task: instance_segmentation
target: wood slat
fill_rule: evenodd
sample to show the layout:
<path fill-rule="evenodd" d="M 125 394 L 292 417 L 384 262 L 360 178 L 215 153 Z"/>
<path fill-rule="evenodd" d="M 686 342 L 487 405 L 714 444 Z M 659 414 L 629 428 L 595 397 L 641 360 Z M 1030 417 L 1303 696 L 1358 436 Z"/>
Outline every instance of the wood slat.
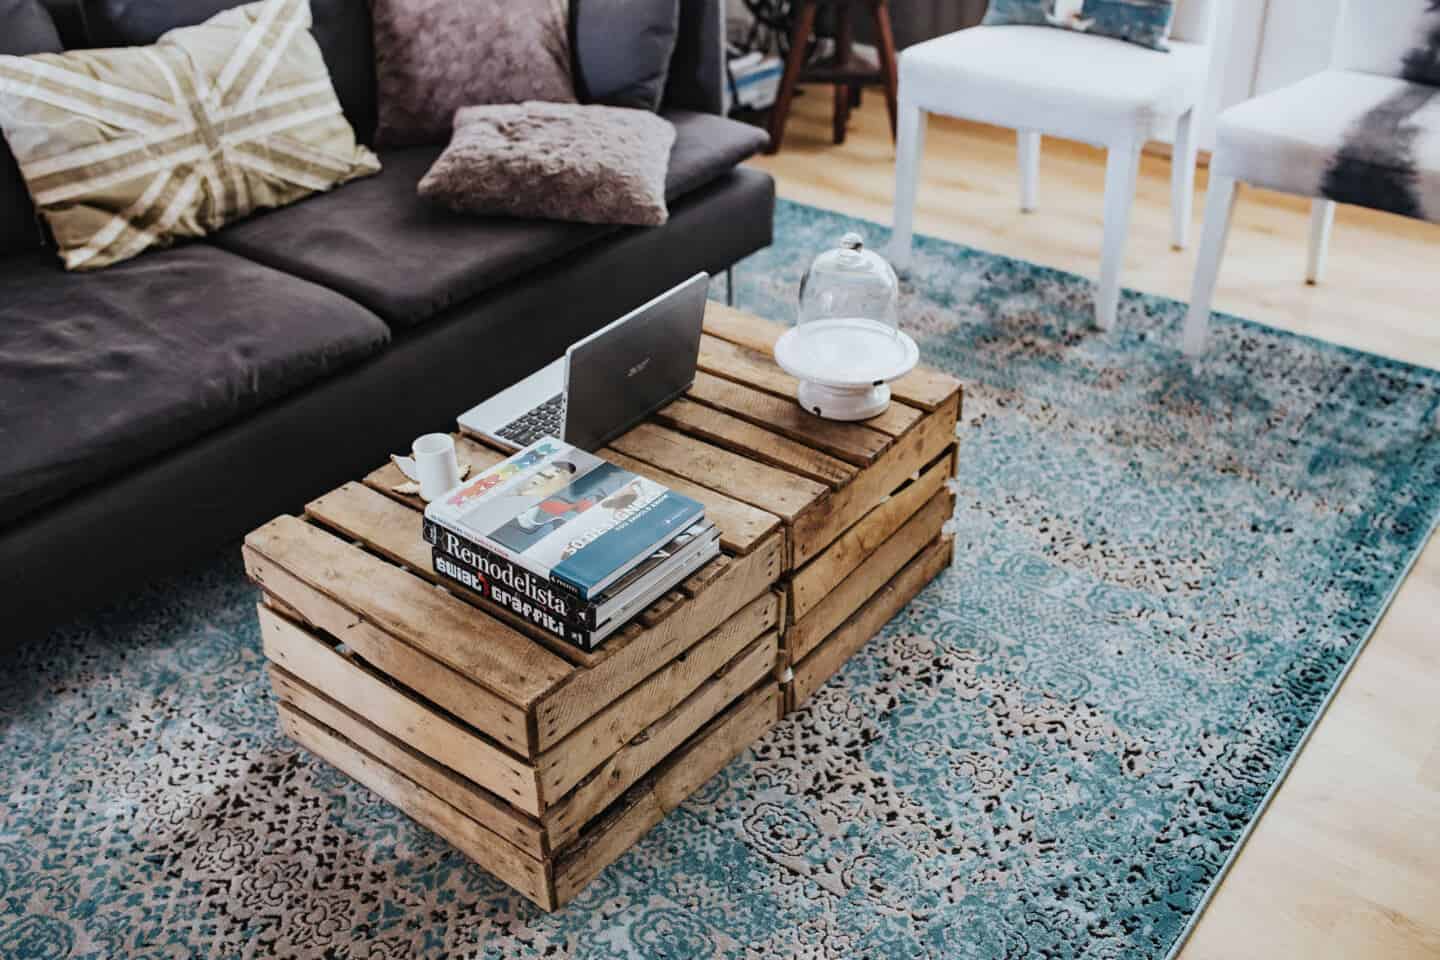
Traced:
<path fill-rule="evenodd" d="M 440 763 L 456 771 L 524 811 L 538 817 L 542 813 L 538 778 L 533 769 L 478 733 L 437 712 L 434 708 L 388 682 L 261 604 L 259 608 L 264 652 L 268 659 L 353 712 L 368 719 L 383 730 Z"/>
<path fill-rule="evenodd" d="M 666 486 L 677 492 L 691 497 L 704 505 L 707 519 L 714 523 L 720 533 L 722 549 L 728 553 L 742 555 L 750 553 L 756 545 L 780 527 L 781 521 L 778 516 L 709 488 L 677 476 L 648 463 L 637 460 L 610 447 L 599 452 L 599 456 L 616 465 Z"/>
<path fill-rule="evenodd" d="M 252 532 L 244 542 L 250 549 L 380 628 L 420 649 L 517 706 L 527 708 L 570 675 L 573 668 L 548 650 L 468 604 L 428 586 L 424 580 L 294 517 L 281 517 Z"/>
<path fill-rule="evenodd" d="M 576 671 L 569 680 L 546 695 L 536 706 L 537 739 L 541 750 L 550 748 L 628 690 L 718 628 L 723 628 L 733 615 L 766 592 L 777 582 L 782 571 L 783 537 L 776 532 L 747 557 L 733 558 L 710 586 L 654 630 L 635 629 L 605 644 L 610 656 L 593 667 Z"/>
<path fill-rule="evenodd" d="M 638 787 L 627 794 L 600 818 L 571 849 L 565 851 L 553 870 L 556 903 L 562 906 L 579 894 L 603 869 L 618 859 L 661 821 L 666 814 L 653 791 L 647 787 Z"/>
<path fill-rule="evenodd" d="M 720 304 L 710 304 L 707 309 L 703 328 L 707 334 L 741 345 L 763 354 L 773 354 L 774 344 L 788 327 Z M 959 381 L 945 373 L 922 365 L 890 385 L 893 397 L 927 412 L 932 411 L 945 403 L 960 390 Z"/>
<path fill-rule="evenodd" d="M 947 490 L 941 490 L 932 495 L 931 499 L 856 568 L 788 629 L 785 638 L 792 663 L 803 658 L 900 570 L 906 563 L 939 534 L 943 524 L 953 514 L 953 497 Z"/>
<path fill-rule="evenodd" d="M 765 510 L 791 522 L 801 513 L 830 492 L 827 486 L 778 468 L 748 458 L 670 429 L 646 422 L 632 429 L 611 444 L 615 450 L 689 480 Z"/>
<path fill-rule="evenodd" d="M 687 435 L 701 439 L 754 460 L 784 469 L 824 484 L 832 489 L 840 489 L 856 475 L 857 467 L 811 446 L 722 411 L 681 398 L 655 413 L 652 419 Z"/>
<path fill-rule="evenodd" d="M 731 563 L 730 559 L 723 555 L 713 559 L 680 584 L 680 589 L 688 596 L 692 597 L 696 596 L 705 590 L 727 570 Z"/>
<path fill-rule="evenodd" d="M 606 867 L 635 845 L 644 834 L 776 723 L 779 715 L 780 693 L 775 683 L 769 681 L 746 694 L 667 759 L 655 772 L 629 793 L 558 857 L 554 871 L 556 902 L 563 907 Z"/>
<path fill-rule="evenodd" d="M 673 613 L 689 598 L 678 589 L 672 589 L 638 614 L 637 618 L 640 623 L 647 628 L 652 628 L 658 626 Z"/>
<path fill-rule="evenodd" d="M 250 577 L 263 585 L 265 604 L 299 622 L 310 624 L 330 635 L 383 673 L 416 690 L 423 690 L 427 698 L 489 735 L 517 754 L 531 757 L 536 752 L 526 710 L 513 705 L 426 654 L 366 622 L 315 589 L 294 578 L 267 559 L 246 548 L 243 552 Z M 275 599 L 281 595 L 289 598 L 289 603 Z"/>
<path fill-rule="evenodd" d="M 679 705 L 615 753 L 571 792 L 548 808 L 541 818 L 547 829 L 552 849 L 561 849 L 578 835 L 583 828 L 621 795 L 744 692 L 771 677 L 779 646 L 778 634 L 772 630 L 754 642 L 703 684 Z"/>
<path fill-rule="evenodd" d="M 765 593 L 691 647 L 621 697 L 536 760 L 544 798 L 561 797 L 628 742 L 673 709 L 762 634 L 778 626 L 779 606 L 777 594 Z"/>
<path fill-rule="evenodd" d="M 370 755 L 447 802 L 502 838 L 539 861 L 548 855 L 548 848 L 539 821 L 523 815 L 488 791 L 409 747 L 275 664 L 270 662 L 267 667 L 273 688 L 278 699 L 335 732 Z"/>
<path fill-rule="evenodd" d="M 953 539 L 940 538 L 931 543 L 810 654 L 795 667 L 790 695 L 791 709 L 796 709 L 811 695 L 951 562 L 953 551 Z"/>
<path fill-rule="evenodd" d="M 951 456 L 947 455 L 933 463 L 921 474 L 868 513 L 815 559 L 794 573 L 790 581 L 791 616 L 798 619 L 808 612 L 863 562 L 908 519 L 924 506 L 931 496 L 942 488 L 951 470 Z"/>
<path fill-rule="evenodd" d="M 776 366 L 768 353 L 707 334 L 702 335 L 698 361 L 699 369 L 714 376 L 736 381 L 783 398 L 795 399 L 800 382 Z"/>
<path fill-rule="evenodd" d="M 799 406 L 794 397 L 783 398 L 700 370 L 686 396 L 694 400 L 771 430 L 860 467 L 869 465 L 893 440 L 888 434 L 862 424 L 828 420 L 813 415 Z"/>
<path fill-rule="evenodd" d="M 953 442 L 959 400 L 958 395 L 945 406 L 926 417 L 880 456 L 872 467 L 864 472 L 845 488 L 834 493 L 818 507 L 797 518 L 792 528 L 793 565 L 798 567 L 812 560 L 845 530 L 923 467 L 941 454 Z"/>
<path fill-rule="evenodd" d="M 414 783 L 379 760 L 289 705 L 282 703 L 279 707 L 281 730 L 292 740 L 374 792 L 417 822 L 439 835 L 471 859 L 544 909 L 553 910 L 556 905 L 550 873 L 545 864 L 528 856 L 440 798 Z"/>
<path fill-rule="evenodd" d="M 778 368 L 768 354 L 707 335 L 702 337 L 698 363 L 700 370 L 713 376 L 737 382 L 772 395 L 787 402 L 795 403 L 798 381 Z M 892 402 L 885 412 L 861 423 L 867 428 L 881 432 L 893 438 L 903 435 L 925 414 L 923 410 L 901 402 Z"/>
<path fill-rule="evenodd" d="M 388 461 L 371 472 L 363 479 L 364 484 L 387 496 L 420 510 L 424 509 L 425 503 L 419 496 L 397 493 L 394 487 L 408 480 L 392 462 Z M 471 476 L 485 470 L 504 459 L 506 455 L 482 444 L 459 432 L 452 434 L 456 444 L 457 459 L 462 465 L 468 463 L 472 470 Z"/>
<path fill-rule="evenodd" d="M 783 715 L 780 691 L 774 682 L 765 682 L 750 692 L 665 761 L 658 770 L 653 788 L 663 810 L 668 813 L 678 808 L 685 800 L 770 729 Z"/>

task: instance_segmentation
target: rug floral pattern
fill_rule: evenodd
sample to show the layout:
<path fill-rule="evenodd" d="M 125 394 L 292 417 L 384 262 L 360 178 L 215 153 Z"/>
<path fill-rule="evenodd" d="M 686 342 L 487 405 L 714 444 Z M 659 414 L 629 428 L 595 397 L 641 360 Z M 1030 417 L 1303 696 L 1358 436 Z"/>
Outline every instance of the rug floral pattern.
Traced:
<path fill-rule="evenodd" d="M 927 239 L 905 279 L 904 320 L 928 359 L 966 382 L 954 564 L 815 697 L 699 792 L 564 910 L 548 917 L 371 794 L 280 739 L 263 674 L 252 597 L 234 551 L 107 612 L 0 655 L 0 747 L 5 807 L 0 819 L 0 957 L 307 957 L 880 958 L 1163 957 L 1170 951 L 1440 514 L 1440 375 L 1223 318 L 1206 359 L 1191 366 L 1174 349 L 1182 312 L 1175 302 L 1127 294 L 1115 333 L 1090 329 L 1091 287 L 1077 277 Z M 801 205 L 780 204 L 775 245 L 742 267 L 741 305 L 786 318 L 804 261 L 852 227 L 881 243 L 881 229 Z"/>

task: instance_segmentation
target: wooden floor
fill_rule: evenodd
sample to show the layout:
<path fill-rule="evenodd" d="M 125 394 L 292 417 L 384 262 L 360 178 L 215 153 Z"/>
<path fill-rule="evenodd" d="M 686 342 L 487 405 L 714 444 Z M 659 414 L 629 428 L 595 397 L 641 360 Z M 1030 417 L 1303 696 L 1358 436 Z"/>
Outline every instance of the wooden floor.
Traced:
<path fill-rule="evenodd" d="M 1440 542 L 1433 538 L 1181 955 L 1182 960 L 1234 960 L 1238 958 L 1440 958 Z M 1415 363 L 1440 367 L 1440 228 L 1348 208 L 1339 214 L 1328 276 L 1318 288 L 1303 284 L 1309 206 L 1293 198 L 1244 189 L 1216 298 L 1216 309 Z M 1019 214 L 1014 134 L 943 119 L 930 124 L 917 217 L 918 231 L 1092 276 L 1099 268 L 1104 154 L 1088 147 L 1046 139 L 1039 212 Z M 893 153 L 881 99 L 868 94 L 844 146 L 830 146 L 829 95 L 818 91 L 797 99 L 782 154 L 752 162 L 774 174 L 783 197 L 890 223 L 893 189 Z M 1168 160 L 1145 157 L 1123 282 L 1137 289 L 1187 300 L 1203 211 L 1205 176 L 1201 174 L 1189 251 L 1169 250 Z"/>

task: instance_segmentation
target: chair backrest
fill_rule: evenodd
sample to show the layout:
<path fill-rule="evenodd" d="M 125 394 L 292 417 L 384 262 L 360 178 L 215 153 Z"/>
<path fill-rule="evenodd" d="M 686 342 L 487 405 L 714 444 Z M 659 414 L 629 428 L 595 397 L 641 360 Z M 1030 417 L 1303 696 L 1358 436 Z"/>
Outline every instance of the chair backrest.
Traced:
<path fill-rule="evenodd" d="M 1346 0 L 1337 34 L 1333 62 L 1336 68 L 1393 77 L 1400 77 L 1431 84 L 1440 84 L 1440 3 L 1435 0 Z"/>
<path fill-rule="evenodd" d="M 1210 43 L 1215 39 L 1216 35 L 1219 0 L 1176 0 L 1176 9 L 1171 34 L 1177 40 L 1194 43 Z"/>

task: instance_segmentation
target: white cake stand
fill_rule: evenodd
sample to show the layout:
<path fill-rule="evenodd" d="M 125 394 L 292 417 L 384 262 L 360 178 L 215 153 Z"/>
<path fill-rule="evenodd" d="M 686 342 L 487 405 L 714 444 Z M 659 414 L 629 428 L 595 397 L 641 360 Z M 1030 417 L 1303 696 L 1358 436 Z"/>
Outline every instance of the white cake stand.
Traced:
<path fill-rule="evenodd" d="M 869 419 L 885 411 L 891 399 L 888 383 L 910 372 L 918 364 L 919 350 L 912 337 L 881 322 L 858 318 L 833 318 L 804 323 L 788 330 L 775 344 L 775 360 L 783 370 L 801 380 L 797 398 L 804 409 L 826 419 L 849 421 Z"/>

